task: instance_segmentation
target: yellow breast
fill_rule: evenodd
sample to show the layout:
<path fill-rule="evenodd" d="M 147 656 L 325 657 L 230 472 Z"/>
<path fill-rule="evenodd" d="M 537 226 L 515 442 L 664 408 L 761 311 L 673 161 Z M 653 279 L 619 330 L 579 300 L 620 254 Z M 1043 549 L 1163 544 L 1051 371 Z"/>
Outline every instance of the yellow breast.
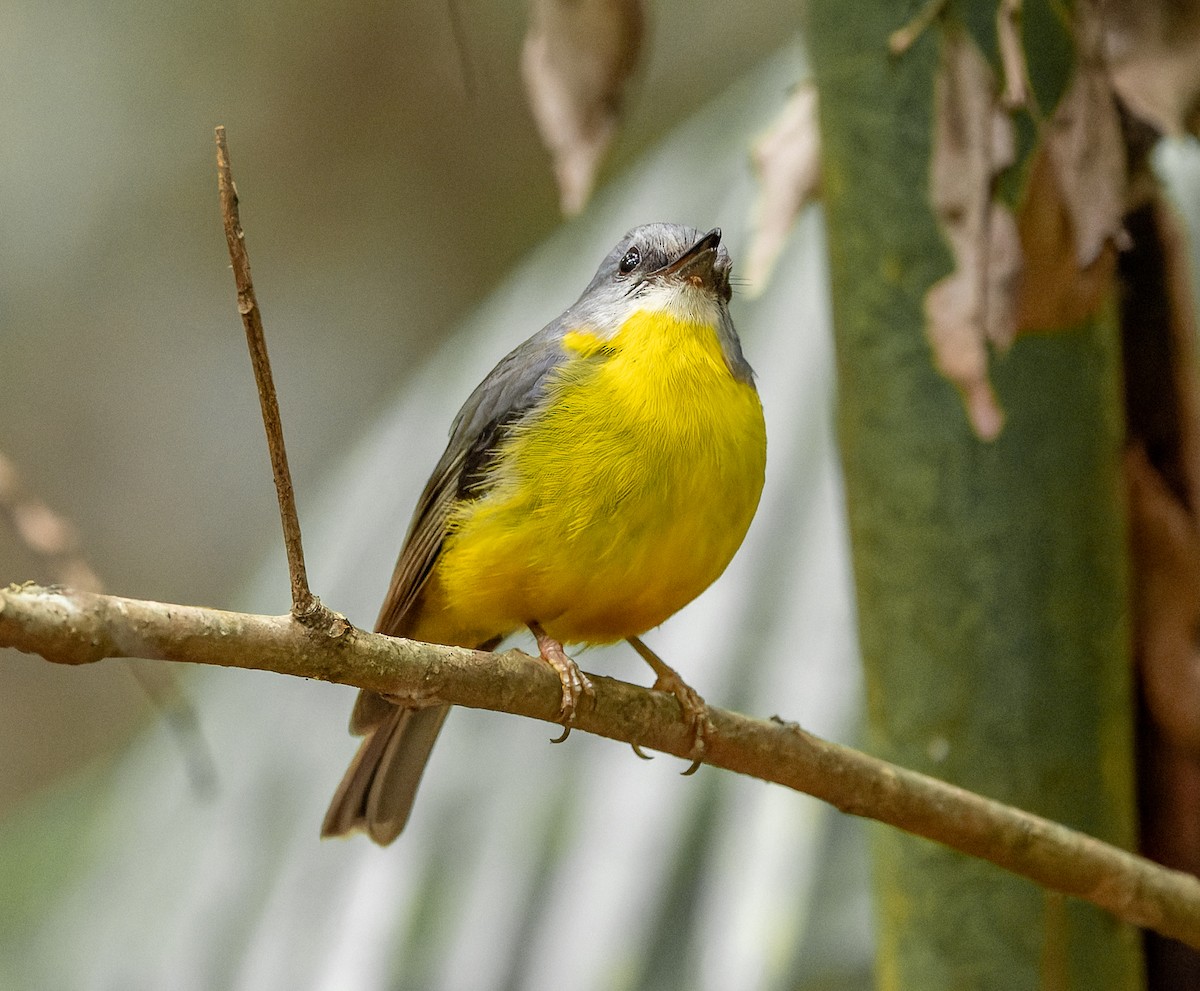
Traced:
<path fill-rule="evenodd" d="M 568 334 L 564 343 L 571 356 L 553 376 L 544 410 L 511 433 L 500 451 L 494 484 L 483 498 L 461 503 L 451 518 L 451 530 L 427 590 L 415 636 L 440 642 L 477 643 L 536 621 L 561 642 L 609 643 L 655 627 L 705 589 L 723 571 L 741 543 L 756 508 L 763 484 L 766 440 L 760 401 L 753 386 L 732 377 L 713 327 L 674 319 L 662 311 L 640 311 L 614 336 L 606 341 L 584 331 Z"/>

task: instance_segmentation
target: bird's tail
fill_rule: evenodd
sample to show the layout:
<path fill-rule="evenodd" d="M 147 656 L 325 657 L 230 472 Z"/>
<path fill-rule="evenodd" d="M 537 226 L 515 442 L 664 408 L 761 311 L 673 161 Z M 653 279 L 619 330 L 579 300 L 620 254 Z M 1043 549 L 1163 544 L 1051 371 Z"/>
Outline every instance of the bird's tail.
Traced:
<path fill-rule="evenodd" d="M 360 829 L 381 846 L 391 843 L 403 829 L 409 817 L 419 782 L 439 732 L 450 709 L 447 704 L 414 709 L 397 706 L 377 694 L 364 691 L 360 693 L 351 718 L 351 732 L 366 734 L 335 794 L 322 824 L 321 837 L 345 835 Z"/>

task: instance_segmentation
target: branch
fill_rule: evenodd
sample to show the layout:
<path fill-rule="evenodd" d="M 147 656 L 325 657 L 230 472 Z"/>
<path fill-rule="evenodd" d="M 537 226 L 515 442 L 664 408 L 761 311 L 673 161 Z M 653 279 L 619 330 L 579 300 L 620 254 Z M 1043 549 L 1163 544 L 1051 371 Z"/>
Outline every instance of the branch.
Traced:
<path fill-rule="evenodd" d="M 266 346 L 263 325 L 251 277 L 249 260 L 239 214 L 237 189 L 232 177 L 224 126 L 218 126 L 215 131 L 221 213 L 237 290 L 238 310 L 242 318 L 258 390 L 279 505 L 291 583 L 293 616 L 317 626 L 326 625 L 333 617 L 312 593 L 308 585 L 299 522 L 283 436 L 281 419 Z"/>
<path fill-rule="evenodd" d="M 561 699 L 560 681 L 546 664 L 515 649 L 499 654 L 422 643 L 364 632 L 337 619 L 324 630 L 301 624 L 292 616 L 262 616 L 106 596 L 29 584 L 0 590 L 0 643 L 59 663 L 80 664 L 108 658 L 137 656 L 262 670 L 351 685 L 412 700 L 436 700 L 556 722 Z M 1044 887 L 1087 900 L 1122 919 L 1200 948 L 1200 881 L 1050 821 L 816 737 L 777 719 L 767 722 L 710 707 L 712 726 L 703 762 L 811 794 L 848 813 L 875 819 L 1000 866 Z M 595 702 L 578 712 L 574 728 L 686 758 L 693 743 L 673 696 L 593 675 Z"/>

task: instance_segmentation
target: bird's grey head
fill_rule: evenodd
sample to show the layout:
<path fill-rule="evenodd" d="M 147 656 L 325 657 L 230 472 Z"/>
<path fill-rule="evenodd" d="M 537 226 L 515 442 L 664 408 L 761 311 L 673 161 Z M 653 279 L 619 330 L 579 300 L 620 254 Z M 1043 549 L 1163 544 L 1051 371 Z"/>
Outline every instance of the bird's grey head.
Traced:
<path fill-rule="evenodd" d="M 635 309 L 670 309 L 677 315 L 715 328 L 731 371 L 740 379 L 750 381 L 753 374 L 744 358 L 729 315 L 731 257 L 721 241 L 720 228 L 705 233 L 693 227 L 668 223 L 651 223 L 630 230 L 607 255 L 588 286 L 571 310 L 574 318 L 604 332 L 615 333 Z"/>
<path fill-rule="evenodd" d="M 687 285 L 705 291 L 727 303 L 731 296 L 729 275 L 732 264 L 728 251 L 721 243 L 721 232 L 718 228 L 705 233 L 691 227 L 666 223 L 654 223 L 634 228 L 622 238 L 603 261 L 584 295 L 607 285 L 627 296 L 643 295 L 656 287 Z"/>

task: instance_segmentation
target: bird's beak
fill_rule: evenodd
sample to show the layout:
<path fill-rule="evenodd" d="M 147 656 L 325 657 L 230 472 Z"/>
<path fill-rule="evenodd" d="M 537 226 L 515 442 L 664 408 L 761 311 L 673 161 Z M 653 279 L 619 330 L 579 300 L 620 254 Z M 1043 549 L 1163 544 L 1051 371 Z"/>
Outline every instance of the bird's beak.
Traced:
<path fill-rule="evenodd" d="M 698 286 L 711 285 L 715 282 L 714 268 L 721 239 L 721 229 L 715 228 L 701 238 L 678 259 L 661 270 L 660 275 L 677 278 L 683 281 L 689 281 Z"/>

